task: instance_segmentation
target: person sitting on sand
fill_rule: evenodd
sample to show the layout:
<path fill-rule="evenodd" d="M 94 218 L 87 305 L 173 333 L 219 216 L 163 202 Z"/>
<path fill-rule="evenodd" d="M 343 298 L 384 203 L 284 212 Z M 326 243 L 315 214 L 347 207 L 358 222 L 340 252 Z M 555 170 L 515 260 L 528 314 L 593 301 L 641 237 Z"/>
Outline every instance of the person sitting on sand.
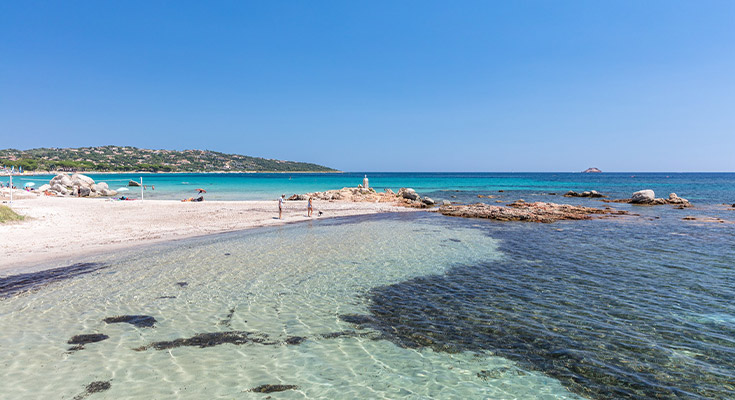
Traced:
<path fill-rule="evenodd" d="M 308 200 L 307 209 L 308 213 L 308 217 L 312 217 L 313 209 L 312 201 L 312 197 L 309 197 Z"/>
<path fill-rule="evenodd" d="M 282 219 L 283 205 L 284 200 L 285 198 L 285 194 L 282 194 L 282 195 L 278 200 L 279 215 L 279 219 Z"/>

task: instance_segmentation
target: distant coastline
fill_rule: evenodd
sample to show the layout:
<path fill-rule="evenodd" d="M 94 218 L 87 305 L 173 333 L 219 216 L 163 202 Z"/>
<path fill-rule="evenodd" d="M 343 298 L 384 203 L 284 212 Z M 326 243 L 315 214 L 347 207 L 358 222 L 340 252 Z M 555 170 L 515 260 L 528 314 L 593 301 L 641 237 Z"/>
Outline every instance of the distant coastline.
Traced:
<path fill-rule="evenodd" d="M 346 172 L 338 170 L 324 171 L 255 171 L 250 170 L 234 171 L 230 170 L 224 171 L 178 171 L 166 172 L 160 171 L 156 172 L 148 171 L 140 171 L 132 170 L 130 171 L 25 171 L 21 173 L 15 173 L 14 176 L 33 176 L 65 174 L 72 174 L 77 173 L 85 175 L 105 175 L 128 174 L 143 174 L 148 175 L 171 174 L 277 174 L 307 174 L 311 173 L 328 174 L 342 174 Z"/>

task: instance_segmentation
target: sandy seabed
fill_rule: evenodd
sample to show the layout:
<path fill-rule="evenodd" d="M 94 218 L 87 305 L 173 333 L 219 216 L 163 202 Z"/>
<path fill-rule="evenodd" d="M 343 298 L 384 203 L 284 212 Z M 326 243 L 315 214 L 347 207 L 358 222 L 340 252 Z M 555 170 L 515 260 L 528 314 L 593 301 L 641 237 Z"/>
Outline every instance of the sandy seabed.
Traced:
<path fill-rule="evenodd" d="M 170 200 L 119 201 L 106 199 L 38 197 L 15 200 L 10 208 L 27 218 L 23 221 L 0 224 L 0 272 L 9 270 L 38 269 L 39 264 L 48 263 L 49 268 L 96 253 L 113 251 L 134 246 L 210 234 L 324 218 L 360 215 L 390 212 L 407 212 L 415 210 L 384 203 L 371 203 L 315 201 L 313 218 L 307 216 L 306 201 L 286 201 L 282 220 L 278 218 L 277 201 L 209 201 L 192 203 Z"/>

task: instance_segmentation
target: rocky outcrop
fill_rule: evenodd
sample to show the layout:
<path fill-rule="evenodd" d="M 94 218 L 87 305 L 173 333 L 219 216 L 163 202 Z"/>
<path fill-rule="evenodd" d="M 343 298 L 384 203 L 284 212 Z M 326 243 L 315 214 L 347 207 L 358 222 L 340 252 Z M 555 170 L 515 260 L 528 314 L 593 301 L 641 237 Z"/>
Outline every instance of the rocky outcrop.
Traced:
<path fill-rule="evenodd" d="M 593 167 L 587 169 L 582 173 L 601 173 L 602 171 L 600 169 Z"/>
<path fill-rule="evenodd" d="M 526 203 L 522 199 L 506 206 L 496 206 L 480 203 L 469 205 L 442 205 L 439 209 L 440 213 L 447 216 L 470 218 L 481 218 L 502 221 L 519 221 L 549 223 L 561 220 L 577 220 L 592 219 L 594 214 L 600 217 L 607 215 L 622 215 L 628 213 L 624 211 L 614 210 L 610 208 L 602 209 L 544 202 Z"/>
<path fill-rule="evenodd" d="M 567 197 L 580 197 L 599 198 L 608 197 L 601 194 L 595 190 L 587 191 L 585 191 L 580 193 L 573 191 L 570 190 L 562 196 Z"/>
<path fill-rule="evenodd" d="M 676 205 L 680 208 L 692 207 L 692 204 L 687 199 L 679 197 L 676 193 L 670 193 L 668 199 L 660 198 L 656 198 L 654 190 L 646 189 L 648 190 L 643 190 L 633 193 L 630 199 L 603 200 L 603 201 L 621 203 L 626 203 L 638 205 L 645 205 L 649 206 L 670 204 L 671 205 Z"/>
<path fill-rule="evenodd" d="M 341 189 L 310 193 L 299 195 L 294 195 L 289 198 L 295 200 L 307 199 L 311 197 L 317 200 L 328 201 L 363 202 L 375 202 L 394 203 L 401 206 L 419 208 L 426 208 L 435 204 L 434 200 L 427 198 L 422 199 L 413 189 L 407 188 L 402 188 L 396 193 L 389 189 L 381 193 L 372 188 L 367 189 L 362 187 L 352 188 L 346 187 Z"/>
<path fill-rule="evenodd" d="M 115 196 L 117 192 L 109 189 L 109 186 L 103 182 L 96 184 L 93 179 L 85 175 L 79 174 L 74 174 L 70 176 L 66 174 L 59 174 L 50 180 L 49 184 L 42 185 L 38 190 L 44 193 L 56 196 L 94 197 L 109 196 Z"/>
<path fill-rule="evenodd" d="M 655 194 L 653 190 L 648 189 L 644 190 L 638 191 L 632 194 L 630 201 L 633 204 L 642 204 L 649 203 L 655 201 Z"/>
<path fill-rule="evenodd" d="M 414 189 L 410 188 L 401 188 L 398 193 L 397 196 L 410 200 L 419 200 L 420 198 L 418 194 L 416 193 Z"/>
<path fill-rule="evenodd" d="M 129 180 L 128 185 L 128 186 L 133 187 L 138 187 L 142 185 L 140 183 L 133 180 Z"/>

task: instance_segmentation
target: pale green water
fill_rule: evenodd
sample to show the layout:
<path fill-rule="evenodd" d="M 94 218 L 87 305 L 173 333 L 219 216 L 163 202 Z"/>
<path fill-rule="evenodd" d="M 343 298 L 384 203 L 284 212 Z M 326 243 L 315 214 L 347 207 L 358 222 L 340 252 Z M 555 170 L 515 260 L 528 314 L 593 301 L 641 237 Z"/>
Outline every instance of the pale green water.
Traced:
<path fill-rule="evenodd" d="M 323 221 L 216 236 L 98 257 L 110 267 L 0 300 L 0 399 L 51 398 L 70 399 L 83 392 L 86 385 L 94 381 L 111 381 L 110 390 L 89 395 L 91 399 L 154 398 L 164 399 L 243 398 L 267 398 L 266 394 L 245 392 L 264 383 L 298 385 L 298 389 L 269 394 L 274 398 L 512 398 L 535 399 L 577 398 L 557 381 L 537 372 L 522 371 L 510 361 L 484 352 L 436 353 L 430 349 L 409 349 L 369 336 L 326 339 L 319 335 L 356 328 L 338 318 L 344 314 L 366 314 L 367 307 L 363 295 L 372 288 L 430 274 L 442 274 L 449 266 L 472 265 L 500 258 L 495 239 L 468 225 L 448 226 L 438 219 L 394 216 Z M 273 345 L 250 343 L 241 345 L 225 344 L 207 348 L 181 347 L 165 350 L 133 351 L 152 342 L 188 338 L 196 334 L 235 330 L 266 334 Z M 157 319 L 155 328 L 140 328 L 127 324 L 105 324 L 104 318 L 124 314 L 147 314 Z M 74 334 L 105 333 L 110 339 L 85 345 L 83 350 L 68 353 L 68 341 Z M 281 341 L 294 336 L 307 337 L 300 345 L 286 345 Z M 483 371 L 490 371 L 491 378 L 477 376 Z"/>

